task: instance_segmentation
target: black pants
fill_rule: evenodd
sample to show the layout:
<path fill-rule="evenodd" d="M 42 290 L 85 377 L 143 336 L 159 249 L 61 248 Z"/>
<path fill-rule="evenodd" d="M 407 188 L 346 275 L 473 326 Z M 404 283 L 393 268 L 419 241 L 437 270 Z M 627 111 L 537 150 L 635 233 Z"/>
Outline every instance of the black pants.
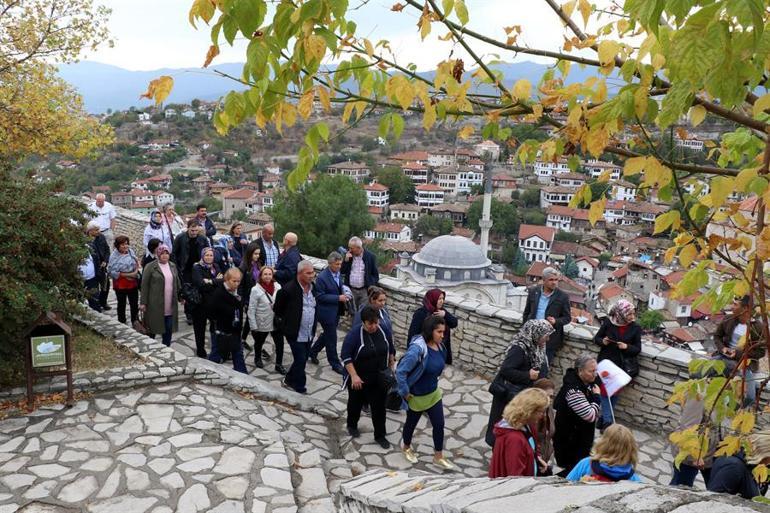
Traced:
<path fill-rule="evenodd" d="M 255 343 L 254 350 L 255 359 L 261 358 L 261 352 L 268 335 L 271 334 L 275 347 L 275 365 L 282 365 L 284 348 L 284 342 L 282 334 L 279 330 L 275 330 L 272 332 L 267 332 L 251 331 Z"/>
<path fill-rule="evenodd" d="M 503 396 L 493 395 L 493 398 L 490 410 L 487 429 L 485 436 L 485 441 L 490 447 L 494 447 L 495 437 L 493 430 L 495 424 L 501 420 L 503 411 L 507 403 L 507 396 Z"/>
<path fill-rule="evenodd" d="M 109 276 L 105 274 L 106 275 L 100 278 L 100 296 L 99 300 L 102 307 L 103 308 L 107 306 L 107 302 L 110 288 L 110 280 Z"/>
<path fill-rule="evenodd" d="M 354 390 L 348 383 L 347 422 L 347 426 L 353 428 L 357 428 L 361 413 L 362 407 L 366 404 L 370 404 L 372 421 L 375 439 L 385 437 L 386 433 L 386 410 L 385 406 L 386 402 L 387 392 L 376 383 L 376 377 L 362 377 L 364 384 L 360 390 Z"/>
<path fill-rule="evenodd" d="M 115 289 L 115 292 L 117 300 L 117 314 L 119 322 L 126 323 L 126 304 L 128 300 L 130 311 L 130 316 L 132 325 L 138 318 L 138 295 L 139 289 L 136 287 L 131 289 Z"/>
<path fill-rule="evenodd" d="M 207 354 L 205 347 L 205 339 L 206 323 L 209 323 L 210 340 L 212 341 L 212 345 L 215 337 L 215 329 L 214 324 L 209 318 L 208 320 L 206 309 L 201 304 L 192 309 L 193 326 L 196 348 L 196 356 L 206 358 Z"/>

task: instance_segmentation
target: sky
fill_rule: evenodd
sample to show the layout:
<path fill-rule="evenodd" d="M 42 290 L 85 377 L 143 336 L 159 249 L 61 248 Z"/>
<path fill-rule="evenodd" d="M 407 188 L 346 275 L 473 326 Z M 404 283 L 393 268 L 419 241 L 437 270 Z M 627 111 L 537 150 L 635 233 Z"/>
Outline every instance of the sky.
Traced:
<path fill-rule="evenodd" d="M 115 44 L 113 48 L 104 47 L 83 57 L 88 60 L 110 64 L 131 70 L 153 70 L 163 68 L 200 67 L 210 43 L 209 30 L 201 21 L 197 31 L 189 24 L 187 15 L 193 0 L 96 0 L 113 10 L 109 25 Z M 438 23 L 433 23 L 433 31 L 425 41 L 421 42 L 416 25 L 420 14 L 409 6 L 399 13 L 390 9 L 397 0 L 363 0 L 349 0 L 351 9 L 360 6 L 347 16 L 358 24 L 358 35 L 367 37 L 374 42 L 383 39 L 389 40 L 400 65 L 415 63 L 419 70 L 432 70 L 439 61 L 446 59 L 453 47 L 452 43 L 439 41 L 437 37 L 448 32 Z M 470 15 L 469 27 L 504 41 L 506 37 L 502 27 L 521 24 L 524 31 L 518 42 L 530 47 L 557 50 L 563 41 L 564 29 L 556 16 L 542 0 L 466 0 Z M 232 48 L 223 39 L 219 55 L 214 62 L 245 62 L 245 41 L 236 41 Z M 550 62 L 533 56 L 517 56 L 509 52 L 499 54 L 500 59 L 507 61 L 527 60 L 539 62 Z M 489 57 L 500 50 L 476 43 L 474 50 Z M 468 57 L 458 45 L 453 56 Z"/>

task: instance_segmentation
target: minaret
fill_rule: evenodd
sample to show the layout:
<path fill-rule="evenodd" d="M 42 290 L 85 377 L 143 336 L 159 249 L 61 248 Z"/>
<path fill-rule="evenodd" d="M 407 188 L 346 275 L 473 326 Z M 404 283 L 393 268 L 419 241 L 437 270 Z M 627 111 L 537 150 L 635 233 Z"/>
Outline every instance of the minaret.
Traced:
<path fill-rule="evenodd" d="M 492 182 L 491 166 L 485 164 L 484 179 L 484 192 L 482 216 L 479 222 L 479 226 L 481 230 L 480 245 L 484 256 L 487 258 L 489 250 L 489 231 L 493 224 L 491 217 Z"/>

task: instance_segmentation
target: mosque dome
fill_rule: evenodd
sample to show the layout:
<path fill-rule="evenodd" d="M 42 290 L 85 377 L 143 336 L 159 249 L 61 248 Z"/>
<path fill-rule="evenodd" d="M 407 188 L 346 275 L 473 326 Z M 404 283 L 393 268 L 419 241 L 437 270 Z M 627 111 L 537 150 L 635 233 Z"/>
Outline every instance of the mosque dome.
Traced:
<path fill-rule="evenodd" d="M 412 257 L 414 263 L 420 266 L 454 270 L 478 270 L 485 269 L 491 265 L 491 261 L 484 255 L 480 247 L 466 237 L 449 235 L 445 235 L 433 239 L 424 246 L 421 251 Z"/>

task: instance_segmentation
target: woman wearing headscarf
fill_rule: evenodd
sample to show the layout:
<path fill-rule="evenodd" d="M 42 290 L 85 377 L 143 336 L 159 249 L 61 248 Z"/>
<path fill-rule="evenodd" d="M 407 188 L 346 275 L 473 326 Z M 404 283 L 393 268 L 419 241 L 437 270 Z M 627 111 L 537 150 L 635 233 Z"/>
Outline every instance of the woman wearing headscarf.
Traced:
<path fill-rule="evenodd" d="M 232 267 L 236 267 L 232 254 L 233 242 L 232 238 L 228 235 L 224 235 L 214 244 L 215 254 L 215 261 L 223 273 Z"/>
<path fill-rule="evenodd" d="M 139 284 L 138 280 L 139 270 L 139 261 L 134 252 L 130 247 L 129 238 L 121 235 L 116 237 L 114 243 L 115 248 L 109 258 L 109 262 L 107 266 L 107 271 L 112 279 L 117 301 L 117 313 L 119 322 L 126 323 L 126 303 L 128 299 L 130 309 L 131 325 L 138 319 L 138 294 Z"/>
<path fill-rule="evenodd" d="M 601 326 L 594 338 L 594 342 L 601 347 L 597 358 L 597 362 L 608 359 L 627 373 L 633 378 L 638 372 L 637 356 L 641 351 L 641 340 L 642 328 L 635 322 L 636 316 L 635 307 L 629 301 L 621 299 L 611 308 L 607 317 L 603 319 Z M 608 397 L 602 384 L 601 389 L 601 407 L 602 413 L 600 430 L 605 429 L 613 423 L 615 406 L 620 392 L 615 393 L 612 397 Z"/>
<path fill-rule="evenodd" d="M 209 298 L 218 285 L 223 282 L 223 275 L 214 261 L 214 249 L 207 247 L 201 251 L 201 259 L 192 266 L 192 284 L 197 289 L 200 296 L 200 302 L 193 306 L 192 314 L 197 356 L 203 358 L 207 358 L 207 353 L 205 347 L 205 329 L 207 321 L 209 322 L 211 341 L 215 336 L 215 327 L 210 318 L 207 306 Z"/>
<path fill-rule="evenodd" d="M 154 338 L 155 334 L 162 334 L 163 345 L 170 346 L 172 335 L 178 328 L 178 301 L 182 300 L 181 295 L 181 285 L 176 266 L 170 259 L 170 249 L 166 244 L 161 244 L 156 251 L 157 259 L 149 264 L 144 270 L 141 289 L 140 310 L 144 312 L 144 321 L 149 333 L 149 337 Z"/>
<path fill-rule="evenodd" d="M 385 332 L 389 340 L 392 344 L 393 338 L 393 332 L 391 316 L 386 305 L 387 297 L 385 290 L 377 286 L 370 286 L 367 290 L 368 301 L 366 305 L 362 305 L 357 311 L 352 322 L 352 327 L 360 326 L 362 322 L 361 319 L 361 312 L 365 306 L 370 306 L 375 309 L 379 316 L 379 325 Z"/>
<path fill-rule="evenodd" d="M 545 348 L 547 342 L 554 329 L 552 325 L 545 319 L 527 321 L 522 326 L 507 349 L 503 362 L 489 389 L 493 397 L 485 440 L 493 448 L 495 443 L 494 428 L 495 424 L 502 418 L 503 411 L 507 404 L 521 391 L 532 386 L 535 381 L 542 377 L 546 377 L 548 372 L 548 366 Z"/>
<path fill-rule="evenodd" d="M 231 252 L 236 266 L 240 267 L 246 252 L 249 242 L 246 237 L 242 232 L 243 230 L 243 222 L 237 221 L 230 226 L 229 235 L 233 241 L 233 246 Z"/>
<path fill-rule="evenodd" d="M 180 216 L 176 214 L 174 206 L 172 203 L 167 203 L 162 206 L 162 221 L 171 232 L 172 238 L 176 238 L 176 236 L 185 231 L 187 227 L 185 220 Z"/>
<path fill-rule="evenodd" d="M 411 342 L 414 337 L 420 335 L 425 321 L 429 317 L 434 315 L 444 319 L 446 328 L 444 333 L 443 346 L 446 352 L 446 365 L 452 365 L 451 338 L 451 329 L 456 328 L 458 324 L 457 318 L 444 309 L 445 295 L 444 291 L 437 289 L 431 289 L 425 295 L 423 299 L 423 305 L 415 311 L 409 328 L 407 340 L 407 345 Z"/>
<path fill-rule="evenodd" d="M 145 227 L 143 239 L 143 245 L 146 249 L 150 240 L 156 238 L 160 240 L 162 244 L 170 248 L 173 246 L 173 237 L 169 229 L 165 224 L 160 210 L 155 209 L 150 213 L 149 224 Z M 147 253 L 149 256 L 149 249 Z"/>

